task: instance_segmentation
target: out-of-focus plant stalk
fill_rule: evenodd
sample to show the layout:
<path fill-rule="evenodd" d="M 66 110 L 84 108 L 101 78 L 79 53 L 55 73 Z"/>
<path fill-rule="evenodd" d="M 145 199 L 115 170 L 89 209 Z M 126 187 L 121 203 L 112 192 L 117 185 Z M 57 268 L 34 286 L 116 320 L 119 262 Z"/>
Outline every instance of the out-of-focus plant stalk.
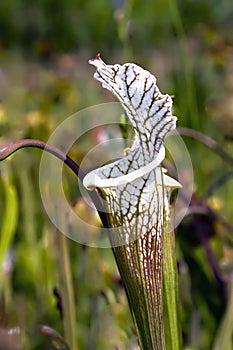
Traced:
<path fill-rule="evenodd" d="M 233 276 L 230 276 L 231 280 L 229 281 L 228 290 L 229 294 L 228 303 L 226 310 L 221 323 L 218 330 L 213 347 L 213 350 L 232 350 L 233 325 Z"/>
<path fill-rule="evenodd" d="M 8 302 L 10 298 L 10 288 L 7 288 L 10 282 L 7 275 L 8 275 L 9 271 L 3 271 L 9 268 L 4 269 L 4 262 L 7 257 L 7 252 L 8 252 L 17 228 L 18 210 L 19 212 L 18 204 L 18 200 L 17 193 L 16 189 L 11 180 L 10 175 L 9 177 L 7 166 L 2 173 L 2 183 L 4 191 L 5 197 L 5 211 L 3 216 L 2 214 L 2 224 L 0 238 L 0 291 L 1 293 L 4 286 L 4 293 L 5 301 Z M 6 283 L 4 285 L 3 281 L 6 276 Z"/>
<path fill-rule="evenodd" d="M 64 336 L 71 350 L 78 350 L 76 332 L 75 302 L 74 297 L 74 288 L 72 280 L 71 272 L 71 268 L 67 238 L 64 234 L 61 233 L 56 230 L 57 236 L 58 248 L 58 252 L 59 276 L 61 286 L 62 298 L 63 321 L 64 329 Z"/>
<path fill-rule="evenodd" d="M 182 349 L 181 326 L 179 316 L 179 307 L 178 284 L 178 275 L 176 255 L 175 236 L 174 231 L 167 232 L 167 230 L 164 230 L 163 237 L 163 298 L 164 312 L 163 310 L 164 318 L 165 333 L 166 345 L 167 349 Z"/>

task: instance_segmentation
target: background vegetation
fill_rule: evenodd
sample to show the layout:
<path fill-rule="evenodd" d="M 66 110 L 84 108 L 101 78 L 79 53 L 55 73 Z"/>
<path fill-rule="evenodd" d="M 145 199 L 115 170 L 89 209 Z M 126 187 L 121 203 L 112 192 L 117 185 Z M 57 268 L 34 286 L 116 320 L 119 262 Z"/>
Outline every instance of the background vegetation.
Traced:
<path fill-rule="evenodd" d="M 233 2 L 229 0 L 188 0 L 184 1 L 174 0 L 143 1 L 103 0 L 95 2 L 88 0 L 35 0 L 30 2 L 23 0 L 1 0 L 0 8 L 0 147 L 25 137 L 47 140 L 51 132 L 67 117 L 82 108 L 114 99 L 92 80 L 93 68 L 88 66 L 87 60 L 99 52 L 107 63 L 122 63 L 130 61 L 140 64 L 155 74 L 161 90 L 175 96 L 173 113 L 179 117 L 179 125 L 197 130 L 215 139 L 228 153 L 232 155 L 233 125 Z M 39 193 L 38 176 L 41 153 L 36 150 L 25 150 L 0 165 L 0 179 L 0 349 L 65 349 L 65 345 L 55 334 L 55 330 L 65 337 L 73 350 L 75 342 L 78 349 L 134 349 L 136 342 L 130 314 L 122 285 L 110 250 L 85 247 L 67 239 L 56 231 L 47 217 L 42 205 Z M 180 281 L 180 294 L 184 347 L 194 349 L 210 349 L 217 345 L 220 338 L 232 338 L 233 310 L 233 252 L 232 225 L 233 199 L 232 162 L 193 139 L 184 137 L 191 156 L 194 171 L 195 189 L 189 215 L 177 229 L 177 252 Z M 63 178 L 67 195 L 86 216 L 90 215 L 79 197 L 77 180 L 66 170 Z M 83 151 L 76 146 L 70 152 L 78 163 L 82 158 Z M 90 139 L 90 145 L 97 140 Z"/>

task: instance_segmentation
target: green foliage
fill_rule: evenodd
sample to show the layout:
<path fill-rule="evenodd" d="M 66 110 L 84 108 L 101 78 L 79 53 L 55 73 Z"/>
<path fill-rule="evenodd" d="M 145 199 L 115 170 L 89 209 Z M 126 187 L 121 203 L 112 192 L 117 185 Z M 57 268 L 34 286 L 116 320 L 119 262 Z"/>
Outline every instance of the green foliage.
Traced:
<path fill-rule="evenodd" d="M 124 62 L 130 60 L 140 64 L 155 74 L 162 90 L 174 95 L 174 114 L 178 116 L 178 125 L 195 128 L 212 137 L 231 154 L 233 129 L 232 106 L 232 24 L 233 4 L 230 0 L 176 1 L 149 1 L 130 0 L 121 5 L 119 1 L 102 0 L 97 2 L 80 0 L 57 1 L 45 0 L 30 1 L 16 0 L 2 0 L 0 4 L 0 147 L 23 137 L 38 138 L 46 141 L 53 130 L 69 115 L 80 109 L 109 99 L 92 80 L 92 71 L 85 62 L 100 50 L 107 62 Z M 111 251 L 82 247 L 71 241 L 66 242 L 71 281 L 66 279 L 59 233 L 55 231 L 43 210 L 38 187 L 38 174 L 40 155 L 38 150 L 24 150 L 1 165 L 0 196 L 1 227 L 0 248 L 1 285 L 0 312 L 0 333 L 9 346 L 15 343 L 15 338 L 9 338 L 7 331 L 19 325 L 21 344 L 17 341 L 18 348 L 47 349 L 57 336 L 60 340 L 54 347 L 62 346 L 62 336 L 68 344 L 74 336 L 79 350 L 86 349 L 135 349 L 136 340 L 127 301 Z M 177 233 L 177 252 L 179 271 L 180 303 L 184 348 L 203 350 L 227 348 L 232 339 L 232 275 L 233 247 L 232 232 L 233 182 L 231 177 L 220 185 L 214 185 L 219 178 L 232 170 L 231 164 L 198 142 L 184 137 L 192 159 L 195 183 L 194 204 L 213 210 L 216 216 L 195 217 L 191 215 L 184 220 Z M 63 295 L 69 308 L 73 308 L 73 317 L 70 321 L 76 332 L 69 334 L 57 306 L 59 295 Z M 68 198 L 73 202 L 78 196 L 77 181 L 68 171 L 64 170 L 64 186 Z M 71 152 L 78 164 L 83 156 L 83 150 L 74 145 Z M 41 333 L 40 325 L 51 326 L 54 331 L 49 334 Z M 208 255 L 211 250 L 217 269 L 213 269 Z M 65 282 L 72 290 L 71 294 L 62 287 Z M 200 236 L 205 236 L 208 246 L 200 240 Z M 93 139 L 88 139 L 86 143 L 93 145 Z M 207 196 L 208 188 L 213 188 L 211 194 Z M 82 203 L 78 203 L 78 208 L 83 208 Z M 229 293 L 220 289 L 224 286 Z M 84 208 L 83 215 L 89 215 Z M 59 292 L 55 296 L 54 287 Z"/>

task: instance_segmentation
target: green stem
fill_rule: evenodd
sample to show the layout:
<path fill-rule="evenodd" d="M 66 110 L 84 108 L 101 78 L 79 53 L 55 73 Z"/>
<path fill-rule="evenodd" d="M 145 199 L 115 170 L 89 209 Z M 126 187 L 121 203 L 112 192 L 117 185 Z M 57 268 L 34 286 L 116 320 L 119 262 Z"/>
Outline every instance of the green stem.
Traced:
<path fill-rule="evenodd" d="M 23 139 L 18 141 L 7 146 L 0 150 L 0 161 L 4 160 L 20 149 L 25 148 L 31 147 L 41 149 L 53 155 L 57 158 L 63 161 L 73 172 L 78 178 L 82 181 L 85 175 L 85 174 L 75 161 L 63 152 L 57 148 L 42 141 L 34 139 Z M 103 204 L 97 191 L 90 191 L 89 194 L 97 210 L 104 227 L 108 227 L 108 220 Z"/>
<path fill-rule="evenodd" d="M 129 35 L 129 30 L 128 26 L 130 22 L 131 12 L 132 14 L 132 9 L 134 4 L 134 0 L 129 0 L 127 1 L 126 1 L 118 17 L 118 33 L 120 41 L 122 42 L 123 50 L 124 57 L 125 57 L 129 60 L 131 60 L 132 56 L 132 48 L 130 44 Z"/>
<path fill-rule="evenodd" d="M 209 148 L 213 151 L 217 153 L 220 157 L 231 165 L 233 165 L 233 156 L 229 153 L 215 141 L 215 140 L 208 136 L 198 131 L 189 128 L 183 127 L 179 127 L 176 129 L 180 135 L 190 137 L 200 142 Z"/>
<path fill-rule="evenodd" d="M 163 239 L 164 239 L 163 262 L 163 287 L 164 309 L 164 315 L 165 331 L 166 343 L 167 349 L 175 349 L 177 350 L 182 349 L 181 340 L 181 329 L 178 314 L 178 310 L 179 306 L 178 301 L 178 275 L 176 259 L 175 238 L 174 231 L 170 232 L 165 231 Z"/>
<path fill-rule="evenodd" d="M 192 126 L 197 128 L 199 127 L 198 118 L 198 111 L 196 98 L 196 94 L 193 76 L 193 69 L 192 65 L 191 56 L 188 47 L 187 40 L 177 2 L 177 0 L 168 0 L 168 6 L 169 4 L 171 18 L 173 22 L 174 27 L 180 42 L 181 54 L 181 58 L 184 75 L 186 86 L 183 90 L 183 94 L 182 98 L 185 104 L 184 111 L 183 115 L 190 115 Z M 186 97 L 183 95 L 186 94 Z"/>
<path fill-rule="evenodd" d="M 57 231 L 58 237 L 58 250 L 59 254 L 58 258 L 60 282 L 62 287 L 62 292 L 63 314 L 64 336 L 71 350 L 78 350 L 77 342 L 76 329 L 75 305 L 74 290 L 71 273 L 71 266 L 69 256 L 68 248 L 67 239 L 64 234 Z"/>
<path fill-rule="evenodd" d="M 229 284 L 229 296 L 228 305 L 225 312 L 223 319 L 218 330 L 213 348 L 213 350 L 223 350 L 221 349 L 228 350 L 232 350 L 232 346 L 233 328 L 233 280 L 231 280 Z"/>
<path fill-rule="evenodd" d="M 0 293 L 4 285 L 3 284 L 4 273 L 3 268 L 3 263 L 17 228 L 18 212 L 18 201 L 17 194 L 16 190 L 14 186 L 11 182 L 7 174 L 3 174 L 2 181 L 5 194 L 5 212 L 1 219 L 3 220 L 0 238 Z"/>

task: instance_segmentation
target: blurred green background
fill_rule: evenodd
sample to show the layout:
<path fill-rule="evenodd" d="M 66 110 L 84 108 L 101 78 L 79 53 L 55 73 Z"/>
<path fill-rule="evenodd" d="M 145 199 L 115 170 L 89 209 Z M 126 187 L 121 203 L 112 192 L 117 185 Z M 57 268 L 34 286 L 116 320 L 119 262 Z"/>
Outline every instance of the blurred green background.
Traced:
<path fill-rule="evenodd" d="M 233 120 L 233 0 L 169 0 L 145 1 L 101 0 L 97 2 L 77 0 L 0 0 L 0 148 L 21 138 L 35 138 L 46 141 L 51 133 L 67 117 L 83 108 L 115 99 L 92 80 L 93 70 L 86 62 L 99 52 L 107 63 L 134 62 L 151 71 L 157 78 L 161 91 L 174 95 L 174 114 L 178 116 L 178 125 L 195 129 L 215 139 L 228 153 L 232 155 Z M 0 330 L 0 349 L 65 349 L 65 345 L 55 335 L 55 330 L 65 337 L 72 350 L 79 349 L 136 349 L 136 341 L 131 318 L 123 288 L 114 261 L 111 250 L 85 247 L 65 238 L 51 224 L 45 212 L 40 198 L 38 181 L 41 152 L 37 150 L 24 150 L 0 164 Z M 209 210 L 205 215 L 191 215 L 184 220 L 177 231 L 177 252 L 180 277 L 180 293 L 184 348 L 210 350 L 222 334 L 232 337 L 229 321 L 233 318 L 232 294 L 233 262 L 233 241 L 232 237 L 233 197 L 232 164 L 195 140 L 184 137 L 193 164 L 195 187 L 192 205 Z M 77 180 L 69 171 L 64 170 L 64 186 L 68 197 L 82 215 L 92 222 L 98 222 L 94 214 L 90 214 L 79 196 Z M 84 154 L 76 144 L 70 154 L 79 164 Z M 41 325 L 50 326 L 53 330 L 41 332 Z"/>

